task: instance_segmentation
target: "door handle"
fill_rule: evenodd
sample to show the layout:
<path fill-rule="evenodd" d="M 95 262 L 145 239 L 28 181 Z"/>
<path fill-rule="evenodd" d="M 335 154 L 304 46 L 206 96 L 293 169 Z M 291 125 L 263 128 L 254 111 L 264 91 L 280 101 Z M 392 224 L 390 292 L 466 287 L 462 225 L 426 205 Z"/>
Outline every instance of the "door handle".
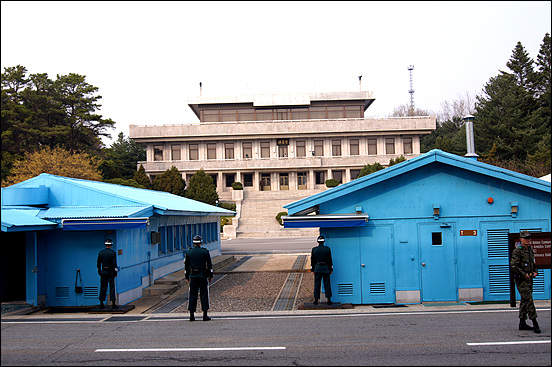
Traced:
<path fill-rule="evenodd" d="M 365 267 L 365 264 L 361 264 L 362 267 Z"/>
<path fill-rule="evenodd" d="M 423 264 L 422 262 L 422 266 L 425 267 L 426 265 L 425 261 Z"/>

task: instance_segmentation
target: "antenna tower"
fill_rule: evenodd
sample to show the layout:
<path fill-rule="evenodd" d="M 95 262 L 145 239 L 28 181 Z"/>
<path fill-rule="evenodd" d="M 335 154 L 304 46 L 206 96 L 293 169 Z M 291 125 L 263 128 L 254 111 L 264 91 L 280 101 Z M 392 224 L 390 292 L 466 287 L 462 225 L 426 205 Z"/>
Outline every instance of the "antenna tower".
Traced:
<path fill-rule="evenodd" d="M 408 92 L 409 92 L 410 96 L 410 110 L 413 114 L 414 108 L 414 94 L 415 90 L 413 88 L 413 72 L 414 66 L 412 65 L 411 64 L 408 68 L 410 76 L 410 88 Z"/>

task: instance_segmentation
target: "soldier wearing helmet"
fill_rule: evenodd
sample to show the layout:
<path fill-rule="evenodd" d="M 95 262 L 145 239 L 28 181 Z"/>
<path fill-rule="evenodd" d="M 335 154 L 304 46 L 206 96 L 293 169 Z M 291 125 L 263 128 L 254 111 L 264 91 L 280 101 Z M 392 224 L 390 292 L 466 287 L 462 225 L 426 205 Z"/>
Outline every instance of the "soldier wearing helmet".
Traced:
<path fill-rule="evenodd" d="M 203 315 L 203 321 L 208 321 L 212 319 L 206 314 L 209 307 L 208 282 L 211 282 L 213 277 L 213 267 L 209 251 L 205 248 L 201 247 L 202 241 L 202 236 L 196 235 L 193 239 L 194 246 L 186 252 L 184 261 L 185 267 L 185 278 L 189 285 L 189 302 L 188 309 L 190 313 L 190 321 L 195 321 L 194 314 L 197 308 L 198 292 L 200 296 Z"/>
<path fill-rule="evenodd" d="M 520 242 L 516 243 L 515 249 L 512 252 L 510 263 L 516 285 L 521 297 L 519 312 L 519 330 L 532 330 L 536 333 L 541 333 L 539 325 L 537 321 L 537 312 L 532 298 L 533 284 L 533 280 L 538 274 L 535 262 L 533 250 L 530 245 L 531 235 L 529 231 L 524 230 L 520 232 Z M 533 327 L 527 325 L 525 320 L 528 316 L 532 321 Z"/>
<path fill-rule="evenodd" d="M 104 303 L 106 296 L 108 285 L 110 292 L 110 299 L 112 303 L 112 308 L 115 309 L 119 307 L 116 305 L 115 286 L 114 278 L 117 276 L 117 258 L 115 251 L 111 249 L 113 242 L 111 239 L 105 239 L 105 249 L 99 252 L 97 260 L 97 265 L 98 273 L 100 276 L 100 290 L 99 299 L 100 303 L 99 308 L 101 309 L 105 308 Z"/>
<path fill-rule="evenodd" d="M 311 256 L 311 271 L 314 272 L 314 304 L 317 305 L 320 297 L 322 279 L 324 283 L 325 295 L 326 296 L 328 305 L 332 304 L 331 298 L 332 294 L 330 280 L 330 275 L 333 271 L 333 265 L 330 247 L 324 246 L 325 239 L 322 235 L 317 238 L 318 246 L 312 247 Z"/>

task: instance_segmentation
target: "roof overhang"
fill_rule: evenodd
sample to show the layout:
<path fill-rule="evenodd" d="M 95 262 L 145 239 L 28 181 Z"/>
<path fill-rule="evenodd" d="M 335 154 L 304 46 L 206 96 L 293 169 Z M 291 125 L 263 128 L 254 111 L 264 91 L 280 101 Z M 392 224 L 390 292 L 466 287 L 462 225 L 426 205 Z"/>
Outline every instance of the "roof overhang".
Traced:
<path fill-rule="evenodd" d="M 343 227 L 352 227 L 365 226 L 368 221 L 369 216 L 365 213 L 361 213 L 359 214 L 335 214 L 307 215 L 285 216 L 282 217 L 284 228 L 311 228 L 316 227 L 320 228 Z"/>

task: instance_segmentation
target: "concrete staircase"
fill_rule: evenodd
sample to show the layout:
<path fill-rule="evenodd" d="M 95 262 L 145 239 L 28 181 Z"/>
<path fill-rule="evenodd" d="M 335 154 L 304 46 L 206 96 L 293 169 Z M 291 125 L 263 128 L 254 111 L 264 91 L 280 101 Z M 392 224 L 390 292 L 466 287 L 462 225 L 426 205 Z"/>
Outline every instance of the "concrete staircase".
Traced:
<path fill-rule="evenodd" d="M 282 206 L 312 195 L 319 191 L 309 190 L 285 191 L 244 191 L 244 197 L 241 206 L 241 215 L 236 234 L 238 238 L 288 237 L 315 236 L 319 234 L 319 228 L 305 229 L 300 228 L 294 229 L 284 229 L 275 218 L 278 213 L 284 211 L 288 211 Z"/>

